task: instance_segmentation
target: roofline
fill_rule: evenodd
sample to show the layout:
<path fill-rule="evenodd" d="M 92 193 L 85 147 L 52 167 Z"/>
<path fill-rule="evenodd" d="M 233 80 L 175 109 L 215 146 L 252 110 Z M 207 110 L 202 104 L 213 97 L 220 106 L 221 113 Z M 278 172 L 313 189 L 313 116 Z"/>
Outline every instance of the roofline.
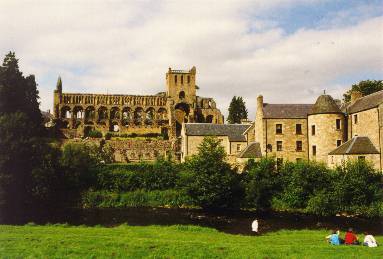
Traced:
<path fill-rule="evenodd" d="M 344 116 L 345 113 L 341 111 L 337 112 L 327 112 L 313 113 L 309 113 L 308 116 L 312 115 L 316 115 L 329 114 L 343 114 Z"/>
<path fill-rule="evenodd" d="M 272 117 L 274 118 L 268 117 L 263 117 L 263 119 L 306 119 L 307 121 L 307 116 L 305 117 L 287 117 L 289 118 L 283 117 Z"/>
<path fill-rule="evenodd" d="M 345 142 L 341 145 L 332 151 L 327 154 L 330 155 L 349 155 L 366 154 L 380 154 L 380 152 L 374 147 L 376 151 L 377 152 L 362 153 L 361 152 L 353 153 L 355 152 L 349 153 L 351 149 L 352 148 L 355 141 L 360 137 L 364 137 L 368 138 L 372 145 L 372 143 L 368 136 L 354 136 L 349 140 Z M 345 152 L 340 154 L 335 154 L 333 153 L 341 147 L 341 146 L 345 145 L 350 142 L 352 142 Z"/>
<path fill-rule="evenodd" d="M 349 108 L 346 109 L 347 114 L 353 114 L 369 110 L 374 109 L 378 109 L 378 106 L 381 104 L 374 106 L 366 109 L 360 110 L 359 110 L 355 112 L 348 113 L 348 110 Z"/>
<path fill-rule="evenodd" d="M 255 126 L 255 122 L 251 122 L 253 123 L 249 124 L 249 127 L 241 134 L 244 135 L 254 126 Z M 243 125 L 245 125 L 244 123 Z"/>

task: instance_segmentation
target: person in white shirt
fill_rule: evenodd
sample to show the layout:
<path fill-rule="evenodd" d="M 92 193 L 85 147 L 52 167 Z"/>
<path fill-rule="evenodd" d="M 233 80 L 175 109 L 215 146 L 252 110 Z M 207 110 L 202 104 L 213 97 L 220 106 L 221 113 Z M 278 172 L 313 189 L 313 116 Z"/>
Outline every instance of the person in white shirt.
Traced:
<path fill-rule="evenodd" d="M 363 245 L 370 247 L 377 247 L 378 245 L 374 237 L 366 232 L 365 233 L 365 237 L 363 243 Z"/>
<path fill-rule="evenodd" d="M 252 231 L 256 233 L 257 235 L 258 231 L 258 225 L 259 227 L 258 221 L 256 218 L 252 223 L 251 228 L 252 226 Z"/>

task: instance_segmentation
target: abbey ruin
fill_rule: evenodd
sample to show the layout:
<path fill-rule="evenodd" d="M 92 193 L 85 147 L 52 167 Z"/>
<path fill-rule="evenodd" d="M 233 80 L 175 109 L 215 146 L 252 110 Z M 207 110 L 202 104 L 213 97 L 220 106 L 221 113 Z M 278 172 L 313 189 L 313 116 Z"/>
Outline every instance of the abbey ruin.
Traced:
<path fill-rule="evenodd" d="M 196 84 L 196 68 L 194 67 L 188 71 L 180 70 L 173 70 L 169 68 L 166 74 L 166 92 L 162 92 L 155 95 L 144 96 L 132 95 L 117 95 L 77 93 L 63 93 L 62 82 L 60 76 L 54 93 L 54 117 L 62 133 L 68 138 L 81 137 L 86 136 L 89 131 L 96 130 L 105 133 L 110 132 L 142 135 L 150 133 L 166 135 L 169 139 L 173 139 L 180 135 L 183 122 L 200 122 L 222 124 L 224 120 L 222 115 L 215 102 L 212 98 L 205 98 L 197 96 L 196 92 L 198 88 Z"/>

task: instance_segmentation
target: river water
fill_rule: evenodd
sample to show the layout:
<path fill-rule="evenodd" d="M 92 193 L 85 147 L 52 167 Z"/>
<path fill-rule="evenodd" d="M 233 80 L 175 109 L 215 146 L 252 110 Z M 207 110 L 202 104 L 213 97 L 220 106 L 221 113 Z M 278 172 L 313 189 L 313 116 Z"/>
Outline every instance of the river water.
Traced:
<path fill-rule="evenodd" d="M 383 218 L 370 219 L 349 217 L 321 217 L 299 214 L 268 212 L 234 211 L 206 211 L 199 209 L 180 209 L 158 208 L 128 208 L 114 209 L 68 209 L 52 212 L 44 211 L 38 214 L 28 216 L 27 219 L 22 217 L 13 217 L 0 223 L 5 224 L 24 224 L 28 222 L 33 222 L 37 224 L 56 223 L 67 223 L 73 225 L 86 225 L 90 226 L 99 225 L 111 227 L 126 223 L 133 226 L 164 225 L 196 225 L 210 227 L 226 233 L 249 235 L 251 234 L 251 223 L 254 219 L 258 219 L 259 223 L 259 230 L 260 234 L 283 229 L 295 230 L 302 229 L 339 229 L 343 231 L 350 227 L 354 228 L 357 233 L 368 231 L 376 235 L 383 235 Z"/>

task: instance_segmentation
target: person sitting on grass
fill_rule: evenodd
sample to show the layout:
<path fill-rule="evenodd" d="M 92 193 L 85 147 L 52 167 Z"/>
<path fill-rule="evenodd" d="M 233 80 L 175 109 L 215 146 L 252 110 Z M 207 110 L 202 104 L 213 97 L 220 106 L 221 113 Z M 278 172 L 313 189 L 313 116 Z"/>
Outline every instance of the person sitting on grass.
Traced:
<path fill-rule="evenodd" d="M 349 228 L 345 235 L 345 239 L 344 243 L 347 245 L 359 245 L 359 242 L 357 236 L 353 233 L 353 229 L 351 228 Z"/>
<path fill-rule="evenodd" d="M 335 245 L 340 245 L 339 232 L 340 231 L 333 230 L 331 235 L 326 236 L 326 238 L 330 244 Z"/>
<path fill-rule="evenodd" d="M 378 245 L 375 239 L 372 235 L 367 232 L 365 232 L 365 237 L 363 243 L 364 246 L 373 247 L 377 247 Z"/>

